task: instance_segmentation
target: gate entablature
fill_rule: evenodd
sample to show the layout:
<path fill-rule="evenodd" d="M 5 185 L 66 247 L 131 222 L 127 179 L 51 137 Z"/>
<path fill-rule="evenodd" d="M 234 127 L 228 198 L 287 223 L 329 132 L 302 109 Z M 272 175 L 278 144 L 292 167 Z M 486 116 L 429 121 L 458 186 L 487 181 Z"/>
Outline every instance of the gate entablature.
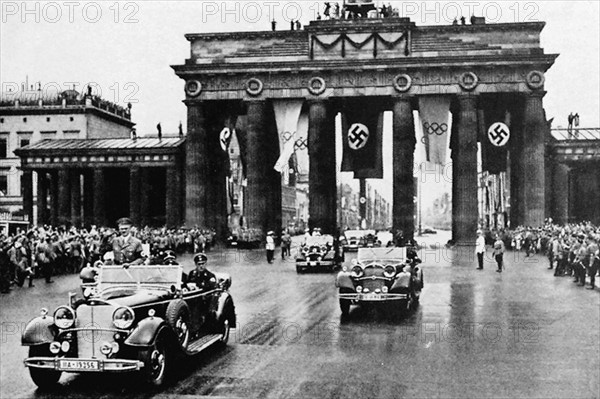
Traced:
<path fill-rule="evenodd" d="M 417 26 L 405 18 L 382 19 L 314 21 L 302 31 L 292 31 L 190 34 L 185 35 L 191 45 L 191 58 L 183 65 L 173 66 L 176 74 L 187 81 L 185 97 L 189 100 L 214 100 L 260 98 L 283 98 L 340 97 L 372 95 L 383 96 L 405 94 L 409 95 L 511 92 L 529 92 L 543 89 L 545 72 L 553 63 L 557 55 L 544 53 L 539 38 L 544 23 L 487 24 L 460 26 Z"/>

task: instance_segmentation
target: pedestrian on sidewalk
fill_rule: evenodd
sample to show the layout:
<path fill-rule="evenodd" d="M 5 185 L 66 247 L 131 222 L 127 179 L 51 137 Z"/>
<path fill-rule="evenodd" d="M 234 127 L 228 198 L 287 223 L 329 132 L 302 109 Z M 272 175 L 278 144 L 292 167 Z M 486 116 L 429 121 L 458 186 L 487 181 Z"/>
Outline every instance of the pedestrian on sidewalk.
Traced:
<path fill-rule="evenodd" d="M 287 230 L 286 230 L 283 235 L 281 239 L 281 252 L 282 260 L 284 260 L 286 256 L 290 256 L 291 238 L 291 237 Z"/>
<path fill-rule="evenodd" d="M 476 240 L 476 253 L 478 261 L 478 270 L 482 270 L 483 269 L 484 261 L 484 255 L 486 251 L 485 240 L 485 238 L 482 231 L 478 230 L 477 232 L 478 236 Z"/>
<path fill-rule="evenodd" d="M 503 268 L 503 255 L 505 251 L 505 247 L 504 242 L 500 239 L 499 235 L 496 234 L 495 239 L 495 241 L 493 245 L 493 255 L 497 263 L 497 272 L 501 273 Z"/>

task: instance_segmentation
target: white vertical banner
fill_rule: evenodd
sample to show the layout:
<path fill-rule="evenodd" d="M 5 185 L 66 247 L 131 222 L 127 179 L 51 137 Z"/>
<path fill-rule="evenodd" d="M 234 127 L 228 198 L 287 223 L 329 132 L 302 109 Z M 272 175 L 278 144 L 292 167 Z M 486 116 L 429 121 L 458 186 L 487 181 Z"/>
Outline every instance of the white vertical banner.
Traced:
<path fill-rule="evenodd" d="M 279 140 L 280 150 L 280 156 L 273 168 L 280 173 L 286 167 L 290 157 L 294 151 L 294 146 L 296 139 L 298 122 L 301 110 L 303 104 L 303 100 L 273 100 L 273 105 Z"/>
<path fill-rule="evenodd" d="M 446 96 L 419 96 L 419 112 L 423 136 L 421 140 L 425 148 L 426 161 L 441 165 L 446 162 L 446 152 L 449 144 L 450 132 L 449 117 L 450 101 L 450 97 Z"/>
<path fill-rule="evenodd" d="M 298 173 L 307 175 L 309 166 L 308 147 L 308 137 L 309 119 L 307 113 L 301 113 L 298 121 L 297 126 L 295 141 L 295 145 Z"/>

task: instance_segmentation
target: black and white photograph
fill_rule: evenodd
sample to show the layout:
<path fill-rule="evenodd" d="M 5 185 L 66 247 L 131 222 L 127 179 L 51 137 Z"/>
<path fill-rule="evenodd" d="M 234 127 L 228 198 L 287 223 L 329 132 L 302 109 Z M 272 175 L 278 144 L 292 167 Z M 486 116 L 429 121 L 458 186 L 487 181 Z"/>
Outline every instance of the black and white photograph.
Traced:
<path fill-rule="evenodd" d="M 0 1 L 0 398 L 152 398 L 289 399 L 507 398 L 600 399 L 600 1 L 570 1 L 186 0 Z"/>

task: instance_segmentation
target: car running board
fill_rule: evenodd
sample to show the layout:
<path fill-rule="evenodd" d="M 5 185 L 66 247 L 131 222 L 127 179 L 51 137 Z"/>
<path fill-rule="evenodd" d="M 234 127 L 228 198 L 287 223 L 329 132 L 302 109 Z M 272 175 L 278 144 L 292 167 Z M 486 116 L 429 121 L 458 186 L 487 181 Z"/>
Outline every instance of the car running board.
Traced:
<path fill-rule="evenodd" d="M 208 334 L 194 341 L 189 344 L 187 350 L 186 349 L 187 354 L 191 355 L 196 354 L 202 351 L 208 347 L 219 341 L 222 336 L 221 334 Z"/>

